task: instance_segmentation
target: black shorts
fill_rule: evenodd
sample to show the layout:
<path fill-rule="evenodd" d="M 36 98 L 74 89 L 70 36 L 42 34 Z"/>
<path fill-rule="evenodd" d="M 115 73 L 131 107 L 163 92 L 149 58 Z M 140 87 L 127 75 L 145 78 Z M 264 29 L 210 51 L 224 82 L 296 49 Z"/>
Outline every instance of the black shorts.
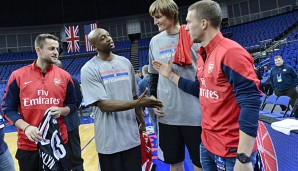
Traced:
<path fill-rule="evenodd" d="M 190 158 L 191 159 L 193 164 L 196 166 L 201 168 L 200 157 L 201 132 L 202 131 L 201 126 L 182 126 L 170 125 L 159 123 L 159 145 L 158 158 L 166 163 L 170 164 L 174 164 L 179 163 L 184 161 L 185 155 L 185 146 L 186 146 L 189 152 Z"/>
<path fill-rule="evenodd" d="M 42 159 L 40 157 L 39 152 L 38 150 L 34 151 L 29 151 L 17 149 L 16 156 L 15 156 L 18 161 L 20 171 L 42 171 L 45 170 L 41 167 L 43 167 Z M 59 166 L 58 171 L 66 170 L 70 170 L 68 167 L 67 156 L 64 158 L 59 160 L 60 163 L 58 164 Z M 63 165 L 60 164 L 64 163 L 63 164 Z"/>
<path fill-rule="evenodd" d="M 142 171 L 141 157 L 141 153 L 140 146 L 138 146 L 127 150 L 112 154 L 102 154 L 98 153 L 99 160 L 101 171 Z"/>
<path fill-rule="evenodd" d="M 69 166 L 72 170 L 83 170 L 83 163 L 84 161 L 81 156 L 81 147 L 80 142 L 79 129 L 76 129 L 69 132 L 68 133 L 68 141 L 65 146 L 67 150 L 68 155 L 67 153 L 68 158 Z"/>
<path fill-rule="evenodd" d="M 39 154 L 38 150 L 34 151 L 26 151 L 18 149 L 17 148 L 16 156 L 15 156 L 18 161 L 19 166 L 20 170 L 21 171 L 27 171 L 32 170 L 37 171 L 42 170 L 40 161 Z"/>

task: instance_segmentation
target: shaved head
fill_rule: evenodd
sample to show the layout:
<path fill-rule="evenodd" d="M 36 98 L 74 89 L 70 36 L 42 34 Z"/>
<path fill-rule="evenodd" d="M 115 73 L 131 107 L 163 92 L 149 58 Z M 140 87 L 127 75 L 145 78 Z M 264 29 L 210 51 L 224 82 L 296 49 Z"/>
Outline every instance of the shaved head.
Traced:
<path fill-rule="evenodd" d="M 92 30 L 88 35 L 88 40 L 92 47 L 94 49 L 99 52 L 110 53 L 112 49 L 114 49 L 115 48 L 114 43 L 109 33 L 109 32 L 104 29 L 100 28 L 99 28 Z"/>
<path fill-rule="evenodd" d="M 97 28 L 93 30 L 88 34 L 88 40 L 92 46 L 95 42 L 96 42 L 96 40 L 99 36 L 105 32 L 107 31 L 101 28 Z"/>

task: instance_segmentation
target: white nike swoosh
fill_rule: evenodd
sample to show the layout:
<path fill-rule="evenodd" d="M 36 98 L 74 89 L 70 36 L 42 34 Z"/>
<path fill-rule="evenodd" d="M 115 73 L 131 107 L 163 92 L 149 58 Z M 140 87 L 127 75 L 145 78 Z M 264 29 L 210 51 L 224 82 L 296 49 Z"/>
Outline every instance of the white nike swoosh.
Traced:
<path fill-rule="evenodd" d="M 33 81 L 27 81 L 29 82 L 24 82 L 25 86 L 26 85 L 32 82 Z"/>

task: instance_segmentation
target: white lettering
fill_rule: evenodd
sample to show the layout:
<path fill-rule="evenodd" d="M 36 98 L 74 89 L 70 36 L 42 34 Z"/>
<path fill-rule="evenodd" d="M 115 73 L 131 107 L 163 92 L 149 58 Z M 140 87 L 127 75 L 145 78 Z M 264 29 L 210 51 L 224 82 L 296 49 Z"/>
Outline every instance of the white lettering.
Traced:
<path fill-rule="evenodd" d="M 125 80 L 129 80 L 129 78 L 127 77 L 118 77 L 114 78 L 106 79 L 104 81 L 104 84 L 106 84 L 120 81 Z"/>
<path fill-rule="evenodd" d="M 42 159 L 44 164 L 50 169 L 52 169 L 52 168 L 55 164 L 55 159 L 54 161 L 53 156 L 52 158 L 49 154 L 42 152 Z"/>
<path fill-rule="evenodd" d="M 23 98 L 24 107 L 25 106 L 34 106 L 42 104 L 50 104 L 59 105 L 61 100 L 58 98 L 49 97 L 51 98 L 45 98 L 40 96 L 40 97 L 32 99 L 28 98 Z"/>
<path fill-rule="evenodd" d="M 49 92 L 44 90 L 37 90 L 37 92 L 38 96 L 44 95 L 42 96 L 48 96 Z"/>
<path fill-rule="evenodd" d="M 219 99 L 219 95 L 218 95 L 217 91 L 212 91 L 208 89 L 200 88 L 200 96 L 207 97 L 205 98 L 210 98 L 215 100 Z"/>
<path fill-rule="evenodd" d="M 167 53 L 160 55 L 161 60 L 162 59 L 166 58 L 170 58 L 174 55 L 171 53 Z"/>
<path fill-rule="evenodd" d="M 213 91 L 205 88 L 201 88 L 204 87 L 206 87 L 206 80 L 204 78 L 200 78 L 200 81 L 202 82 L 200 82 L 202 86 L 200 87 L 200 96 L 207 97 L 205 98 L 210 98 L 215 100 L 219 99 L 219 95 L 218 95 L 217 91 Z"/>

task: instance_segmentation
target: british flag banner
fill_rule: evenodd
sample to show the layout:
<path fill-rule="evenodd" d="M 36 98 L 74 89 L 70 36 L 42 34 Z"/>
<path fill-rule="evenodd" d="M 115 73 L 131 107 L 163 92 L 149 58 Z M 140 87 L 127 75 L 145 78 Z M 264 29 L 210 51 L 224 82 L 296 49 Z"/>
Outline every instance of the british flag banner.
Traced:
<path fill-rule="evenodd" d="M 66 40 L 68 44 L 67 49 L 68 53 L 71 52 L 78 52 L 80 51 L 79 42 L 79 25 L 75 25 L 77 26 L 68 26 L 66 27 L 65 25 Z"/>
<path fill-rule="evenodd" d="M 97 28 L 97 23 L 91 23 L 93 24 L 84 25 L 84 29 L 85 41 L 85 47 L 87 52 L 90 51 L 94 51 L 94 50 L 90 44 L 88 40 L 88 34 L 93 30 Z"/>

